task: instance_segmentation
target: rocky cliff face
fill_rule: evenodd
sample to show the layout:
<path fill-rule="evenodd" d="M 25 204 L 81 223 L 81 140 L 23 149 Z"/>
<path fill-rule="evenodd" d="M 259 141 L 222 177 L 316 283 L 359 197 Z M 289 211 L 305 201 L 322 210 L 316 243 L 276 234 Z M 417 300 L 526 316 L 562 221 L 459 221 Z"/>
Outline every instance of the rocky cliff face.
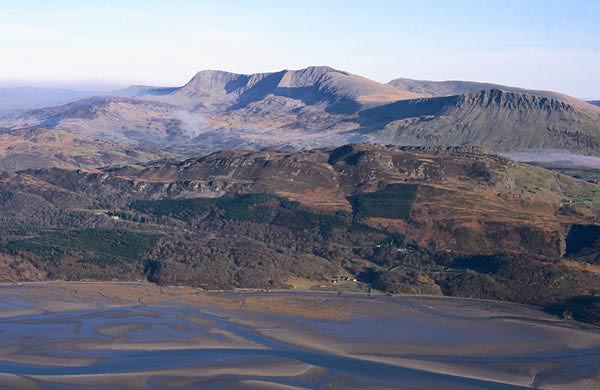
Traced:
<path fill-rule="evenodd" d="M 418 80 L 403 78 L 399 78 L 391 81 L 387 84 L 402 90 L 410 91 L 421 94 L 425 97 L 435 97 L 460 95 L 494 89 L 510 92 L 549 98 L 568 102 L 576 106 L 583 107 L 587 106 L 586 102 L 579 100 L 558 92 L 541 90 L 534 90 L 504 85 L 489 83 L 466 81 L 457 80 L 441 81 Z"/>
<path fill-rule="evenodd" d="M 485 146 L 497 151 L 522 151 L 534 149 L 571 150 L 581 153 L 597 154 L 600 140 L 598 129 L 599 117 L 596 111 L 584 111 L 566 102 L 550 98 L 498 90 L 487 90 L 458 96 L 443 97 L 393 103 L 361 112 L 360 116 L 363 129 L 384 142 L 417 145 L 458 145 L 471 144 Z"/>

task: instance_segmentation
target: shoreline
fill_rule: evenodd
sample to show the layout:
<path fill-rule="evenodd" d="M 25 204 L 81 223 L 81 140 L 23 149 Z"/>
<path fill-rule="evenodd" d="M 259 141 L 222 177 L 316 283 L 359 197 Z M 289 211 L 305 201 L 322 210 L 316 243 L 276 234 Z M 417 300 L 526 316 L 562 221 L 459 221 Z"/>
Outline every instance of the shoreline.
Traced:
<path fill-rule="evenodd" d="M 99 379 L 111 385 L 127 384 L 127 374 L 135 375 L 138 384 L 165 381 L 165 387 L 174 388 L 176 383 L 201 383 L 205 380 L 227 383 L 224 388 L 246 388 L 238 381 L 266 381 L 261 388 L 281 389 L 302 382 L 301 388 L 315 388 L 312 377 L 337 378 L 334 383 L 347 383 L 333 389 L 367 388 L 396 389 L 395 381 L 407 381 L 406 386 L 416 383 L 446 384 L 455 390 L 476 386 L 492 389 L 528 388 L 535 381 L 545 384 L 544 388 L 559 389 L 567 382 L 575 389 L 594 389 L 581 384 L 578 375 L 584 372 L 587 378 L 600 368 L 600 330 L 576 322 L 559 320 L 533 306 L 495 301 L 433 296 L 397 296 L 357 294 L 288 290 L 267 292 L 255 291 L 203 291 L 188 287 L 159 286 L 148 282 L 42 282 L 23 285 L 0 285 L 0 329 L 5 335 L 0 341 L 0 378 L 17 373 L 11 380 L 72 384 L 91 386 Z M 255 360 L 304 368 L 289 375 L 269 374 L 259 365 L 236 377 L 241 362 Z M 61 353 L 47 355 L 52 350 L 66 350 L 71 361 L 64 360 Z M 184 368 L 194 363 L 200 371 Z M 198 372 L 208 375 L 211 379 L 200 378 Z M 216 361 L 221 369 L 212 370 Z M 584 356 L 584 365 L 576 370 Z"/>
<path fill-rule="evenodd" d="M 376 299 L 387 298 L 393 299 L 398 298 L 415 298 L 438 299 L 471 301 L 494 304 L 505 304 L 540 310 L 554 317 L 558 320 L 563 320 L 561 317 L 549 311 L 543 306 L 517 302 L 479 298 L 442 295 L 412 294 L 393 294 L 375 290 L 370 293 L 353 291 L 339 291 L 308 289 L 263 289 L 241 288 L 212 290 L 184 285 L 161 285 L 147 281 L 76 281 L 51 280 L 47 281 L 15 282 L 0 282 L 0 289 L 13 287 L 42 286 L 50 286 L 61 287 L 81 285 L 98 287 L 103 285 L 120 286 L 132 286 L 158 288 L 161 295 L 173 297 L 176 295 L 164 293 L 163 289 L 169 289 L 175 292 L 186 290 L 206 296 L 233 295 L 251 295 L 286 294 L 302 296 L 312 295 L 316 296 L 321 295 L 330 297 L 351 296 L 351 297 Z M 600 329 L 600 324 L 598 325 L 573 318 L 567 322 L 574 323 Z"/>

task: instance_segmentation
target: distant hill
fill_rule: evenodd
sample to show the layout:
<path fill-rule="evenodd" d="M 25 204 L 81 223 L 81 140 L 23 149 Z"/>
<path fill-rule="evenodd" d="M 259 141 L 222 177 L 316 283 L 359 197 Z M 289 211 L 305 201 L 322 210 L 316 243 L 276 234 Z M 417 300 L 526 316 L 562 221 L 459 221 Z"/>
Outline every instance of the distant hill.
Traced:
<path fill-rule="evenodd" d="M 19 110 L 25 110 L 44 107 L 72 102 L 78 99 L 95 95 L 98 92 L 84 91 L 78 91 L 66 89 L 27 87 L 18 87 L 14 88 L 0 88 L 0 111 Z"/>
<path fill-rule="evenodd" d="M 465 94 L 471 92 L 476 92 L 489 89 L 498 89 L 507 90 L 511 89 L 523 91 L 518 88 L 514 88 L 491 83 L 487 83 L 455 80 L 445 81 L 439 81 L 419 80 L 404 78 L 398 78 L 389 82 L 388 84 L 402 90 L 410 91 L 428 97 L 448 96 Z"/>
<path fill-rule="evenodd" d="M 600 106 L 600 100 L 595 100 L 593 101 L 589 101 L 587 102 L 596 106 Z"/>
<path fill-rule="evenodd" d="M 179 88 L 175 87 L 160 87 L 152 86 L 134 85 L 123 89 L 117 90 L 111 92 L 106 94 L 112 96 L 130 97 L 151 96 L 158 96 L 167 95 L 173 92 Z"/>

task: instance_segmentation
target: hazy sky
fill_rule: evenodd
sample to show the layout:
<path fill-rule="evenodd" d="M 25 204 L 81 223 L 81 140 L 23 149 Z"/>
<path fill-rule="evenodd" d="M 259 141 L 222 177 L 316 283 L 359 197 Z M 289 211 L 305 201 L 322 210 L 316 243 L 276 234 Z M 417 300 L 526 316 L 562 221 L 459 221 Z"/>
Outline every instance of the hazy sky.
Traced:
<path fill-rule="evenodd" d="M 600 97 L 600 0 L 563 1 L 542 0 L 496 1 L 421 0 L 409 1 L 333 1 L 208 1 L 176 0 L 163 1 L 57 0 L 0 0 L 0 76 L 1 84 L 67 84 L 108 82 L 118 84 L 182 85 L 199 69 L 220 69 L 242 73 L 301 68 L 310 65 L 328 65 L 382 81 L 400 77 L 440 80 L 459 79 L 495 82 L 532 88 L 558 90 L 580 97 Z"/>

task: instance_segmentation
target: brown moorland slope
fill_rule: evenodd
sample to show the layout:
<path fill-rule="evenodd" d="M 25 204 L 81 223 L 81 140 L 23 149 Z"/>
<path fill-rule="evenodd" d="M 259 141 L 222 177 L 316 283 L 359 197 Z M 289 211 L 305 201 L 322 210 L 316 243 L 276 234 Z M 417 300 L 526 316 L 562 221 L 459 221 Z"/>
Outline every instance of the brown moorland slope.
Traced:
<path fill-rule="evenodd" d="M 4 133 L 0 133 L 0 172 L 10 172 L 31 169 L 38 169 L 54 167 L 69 169 L 81 168 L 93 170 L 97 167 L 118 164 L 130 164 L 153 160 L 163 155 L 131 145 L 103 140 L 59 130 L 37 129 L 33 130 L 17 130 Z"/>
<path fill-rule="evenodd" d="M 600 224 L 597 219 L 600 209 L 600 187 L 550 171 L 520 164 L 477 147 L 402 147 L 371 144 L 353 144 L 340 147 L 297 152 L 267 151 L 225 151 L 183 161 L 163 161 L 102 169 L 96 172 L 60 169 L 32 170 L 0 175 L 0 222 L 3 232 L 0 242 L 3 279 L 131 280 L 146 279 L 162 284 L 180 284 L 215 288 L 285 288 L 301 280 L 335 289 L 331 277 L 358 278 L 347 287 L 370 286 L 395 293 L 440 294 L 495 299 L 540 304 L 553 309 L 568 307 L 583 319 L 596 320 L 593 309 L 600 286 Z"/>

